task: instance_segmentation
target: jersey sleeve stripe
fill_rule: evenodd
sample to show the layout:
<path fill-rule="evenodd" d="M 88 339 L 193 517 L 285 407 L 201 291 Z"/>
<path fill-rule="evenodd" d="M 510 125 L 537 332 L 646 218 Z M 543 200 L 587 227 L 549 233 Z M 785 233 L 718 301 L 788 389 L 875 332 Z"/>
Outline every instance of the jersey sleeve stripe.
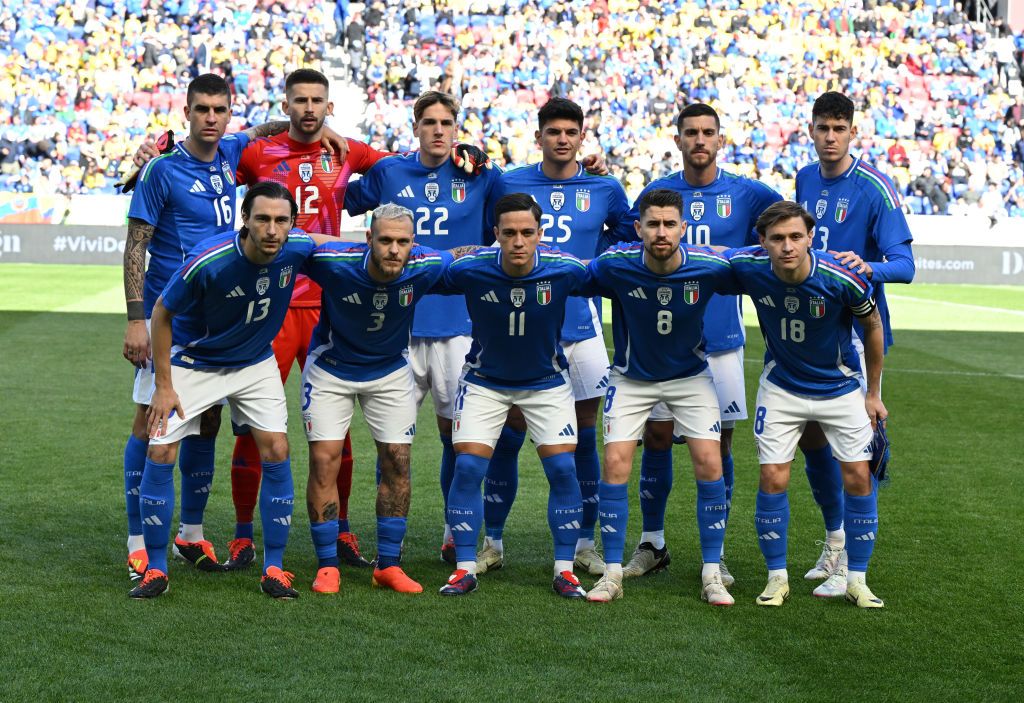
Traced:
<path fill-rule="evenodd" d="M 206 251 L 197 256 L 193 261 L 184 271 L 182 276 L 188 282 L 200 270 L 208 264 L 230 253 L 235 246 L 234 241 L 229 241 Z"/>
<path fill-rule="evenodd" d="M 169 153 L 160 155 L 152 159 L 148 162 L 145 165 L 140 176 L 140 181 L 145 182 L 149 175 L 154 165 L 161 160 L 173 155 L 176 152 L 171 152 Z"/>
<path fill-rule="evenodd" d="M 861 279 L 853 275 L 830 266 L 819 261 L 819 270 L 823 273 L 862 293 L 866 291 L 868 287 L 866 283 Z"/>
<path fill-rule="evenodd" d="M 858 164 L 856 173 L 860 177 L 865 179 L 875 187 L 883 197 L 887 205 L 888 209 L 892 210 L 900 207 L 898 195 L 885 177 L 881 174 L 862 162 Z"/>
<path fill-rule="evenodd" d="M 702 252 L 696 252 L 691 250 L 687 252 L 690 259 L 711 263 L 728 267 L 730 262 L 723 257 L 716 254 L 706 254 Z"/>

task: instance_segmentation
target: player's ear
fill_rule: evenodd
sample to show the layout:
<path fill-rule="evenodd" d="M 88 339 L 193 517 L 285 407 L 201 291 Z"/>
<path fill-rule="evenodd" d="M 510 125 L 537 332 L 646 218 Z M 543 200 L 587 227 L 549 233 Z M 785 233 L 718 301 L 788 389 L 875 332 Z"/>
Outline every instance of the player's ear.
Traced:
<path fill-rule="evenodd" d="M 287 115 L 289 108 L 289 102 L 287 98 L 286 98 L 281 102 L 283 112 Z"/>
<path fill-rule="evenodd" d="M 365 235 L 367 244 L 370 245 L 372 244 L 372 231 L 371 229 L 367 229 Z"/>
<path fill-rule="evenodd" d="M 858 130 L 856 126 L 851 125 L 850 131 L 851 139 L 857 138 L 858 134 Z"/>
<path fill-rule="evenodd" d="M 333 115 L 333 109 L 334 105 L 333 102 L 328 101 L 327 105 L 327 109 L 326 114 L 329 115 Z"/>
<path fill-rule="evenodd" d="M 541 129 L 540 131 L 539 129 L 535 131 L 535 141 L 539 144 L 541 140 Z"/>
<path fill-rule="evenodd" d="M 641 228 L 640 219 L 638 219 L 633 223 L 635 230 L 635 231 L 639 239 L 641 232 Z"/>

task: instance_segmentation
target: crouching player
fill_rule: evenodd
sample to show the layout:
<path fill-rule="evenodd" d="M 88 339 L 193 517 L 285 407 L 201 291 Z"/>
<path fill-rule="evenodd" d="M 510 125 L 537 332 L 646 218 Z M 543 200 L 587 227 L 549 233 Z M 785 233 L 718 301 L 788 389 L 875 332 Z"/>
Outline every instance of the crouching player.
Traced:
<path fill-rule="evenodd" d="M 760 488 L 756 501 L 755 522 L 760 546 L 768 567 L 768 584 L 756 602 L 764 606 L 780 606 L 789 595 L 787 566 L 788 488 L 791 465 L 800 435 L 809 421 L 819 423 L 841 467 L 845 496 L 844 522 L 847 532 L 848 572 L 847 600 L 862 608 L 881 608 L 885 604 L 870 591 L 864 579 L 878 531 L 877 492 L 869 467 L 873 430 L 888 414 L 880 398 L 880 382 L 883 363 L 883 329 L 870 282 L 838 263 L 831 254 L 811 249 L 815 219 L 795 202 L 779 202 L 768 207 L 755 223 L 762 246 L 729 251 L 729 258 L 741 287 L 754 301 L 767 347 L 765 368 L 760 381 L 754 426 L 760 464 Z M 854 316 L 863 325 L 867 391 L 861 391 L 858 357 L 850 341 Z"/>
<path fill-rule="evenodd" d="M 276 599 L 297 597 L 282 561 L 290 527 L 294 495 L 286 430 L 287 410 L 283 388 L 270 343 L 281 327 L 291 296 L 295 275 L 315 247 L 314 237 L 291 230 L 298 207 L 284 186 L 267 181 L 250 188 L 241 207 L 243 226 L 238 233 L 219 234 L 201 242 L 171 278 L 155 306 L 151 324 L 156 388 L 148 413 L 149 446 L 140 488 L 141 518 L 149 566 L 140 584 L 128 594 L 134 598 L 154 598 L 168 589 L 167 547 L 174 506 L 173 469 L 181 439 L 199 432 L 201 413 L 227 397 L 234 423 L 251 427 L 264 467 L 259 503 L 264 535 L 263 591 Z"/>

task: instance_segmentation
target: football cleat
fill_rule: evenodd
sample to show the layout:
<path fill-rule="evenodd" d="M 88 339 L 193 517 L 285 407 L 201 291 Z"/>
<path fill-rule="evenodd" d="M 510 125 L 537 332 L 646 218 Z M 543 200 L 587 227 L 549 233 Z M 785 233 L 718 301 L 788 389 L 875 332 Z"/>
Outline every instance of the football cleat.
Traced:
<path fill-rule="evenodd" d="M 131 581 L 136 581 L 143 578 L 148 568 L 148 554 L 144 548 L 132 552 L 128 555 L 127 562 L 128 575 Z"/>
<path fill-rule="evenodd" d="M 180 537 L 175 537 L 174 544 L 172 549 L 174 556 L 192 564 L 196 569 L 206 572 L 225 572 L 224 566 L 218 562 L 211 542 L 207 540 L 196 542 L 187 542 Z"/>
<path fill-rule="evenodd" d="M 729 593 L 724 585 L 721 574 L 717 572 L 702 580 L 702 586 L 701 599 L 711 605 L 718 606 L 730 606 L 734 604 L 735 600 Z"/>
<path fill-rule="evenodd" d="M 240 538 L 229 541 L 229 559 L 222 564 L 225 571 L 240 570 L 250 565 L 254 560 L 255 555 L 254 546 L 252 540 L 247 538 Z"/>
<path fill-rule="evenodd" d="M 605 563 L 600 553 L 593 547 L 589 547 L 578 551 L 575 556 L 574 563 L 574 567 L 584 570 L 592 576 L 600 576 L 604 574 L 605 570 Z"/>
<path fill-rule="evenodd" d="M 844 596 L 847 590 L 847 555 L 844 549 L 836 567 L 825 581 L 818 586 L 813 591 L 814 596 L 827 598 Z"/>
<path fill-rule="evenodd" d="M 659 571 L 669 566 L 671 559 L 667 546 L 656 550 L 650 542 L 644 542 L 637 547 L 623 570 L 623 577 L 628 578 L 642 576 L 646 574 Z"/>
<path fill-rule="evenodd" d="M 154 598 L 166 592 L 169 587 L 167 574 L 157 569 L 150 569 L 146 571 L 141 583 L 130 591 L 129 597 L 135 599 L 145 599 Z"/>
<path fill-rule="evenodd" d="M 503 568 L 503 552 L 494 548 L 491 544 L 487 543 L 476 555 L 476 574 L 481 575 L 489 571 L 495 571 Z"/>
<path fill-rule="evenodd" d="M 440 550 L 440 557 L 441 561 L 454 566 L 457 562 L 456 557 L 456 551 L 453 537 L 449 538 L 442 546 Z"/>
<path fill-rule="evenodd" d="M 369 568 L 373 564 L 362 556 L 360 551 L 357 536 L 352 532 L 341 532 L 338 537 L 337 544 L 337 552 L 339 559 L 349 566 L 360 568 Z"/>
<path fill-rule="evenodd" d="M 285 571 L 275 566 L 269 566 L 262 577 L 260 586 L 262 591 L 268 595 L 276 599 L 286 600 L 298 598 L 299 594 L 292 586 L 293 574 Z"/>
<path fill-rule="evenodd" d="M 623 597 L 623 590 L 620 575 L 613 575 L 606 572 L 596 583 L 586 595 L 586 599 L 591 602 L 600 603 L 607 603 Z"/>
<path fill-rule="evenodd" d="M 860 608 L 884 608 L 884 600 L 877 598 L 871 591 L 865 582 L 861 581 L 848 584 L 845 595 L 846 600 L 856 605 Z"/>
<path fill-rule="evenodd" d="M 374 568 L 372 579 L 372 586 L 390 589 L 400 593 L 415 594 L 423 592 L 422 586 L 406 575 L 400 566 L 392 566 L 382 569 Z"/>
<path fill-rule="evenodd" d="M 477 589 L 478 585 L 478 581 L 476 575 L 471 573 L 464 569 L 457 569 L 449 578 L 446 584 L 439 589 L 440 595 L 453 596 L 459 596 L 471 593 Z"/>
<path fill-rule="evenodd" d="M 340 587 L 340 573 L 338 567 L 322 567 L 317 573 L 311 589 L 314 593 L 329 594 L 335 594 L 339 593 Z"/>
<path fill-rule="evenodd" d="M 722 584 L 727 587 L 731 587 L 735 583 L 735 579 L 727 567 L 724 557 L 720 557 L 720 571 Z"/>
<path fill-rule="evenodd" d="M 790 588 L 787 580 L 780 576 L 773 576 L 768 582 L 763 592 L 757 597 L 756 602 L 758 606 L 781 606 L 788 598 L 790 594 Z"/>
<path fill-rule="evenodd" d="M 574 599 L 586 598 L 587 593 L 582 587 L 576 576 L 570 571 L 563 571 L 554 577 L 552 585 L 553 591 L 558 595 L 565 598 Z"/>
<path fill-rule="evenodd" d="M 806 573 L 804 577 L 807 580 L 818 580 L 828 578 L 836 569 L 839 563 L 840 558 L 844 550 L 842 547 L 834 548 L 825 543 L 819 541 L 815 544 L 822 544 L 823 548 L 821 553 L 813 568 Z"/>

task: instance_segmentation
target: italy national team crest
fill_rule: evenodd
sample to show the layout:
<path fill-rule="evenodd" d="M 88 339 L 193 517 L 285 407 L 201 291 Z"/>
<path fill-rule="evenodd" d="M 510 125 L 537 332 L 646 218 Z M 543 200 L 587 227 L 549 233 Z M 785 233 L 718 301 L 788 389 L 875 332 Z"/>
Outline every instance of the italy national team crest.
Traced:
<path fill-rule="evenodd" d="M 439 195 L 439 185 L 435 182 L 428 182 L 424 188 L 424 193 L 429 202 L 435 202 Z"/>
<path fill-rule="evenodd" d="M 525 303 L 525 290 L 522 288 L 512 288 L 510 292 L 510 297 L 513 304 L 517 309 Z"/>
<path fill-rule="evenodd" d="M 699 299 L 699 282 L 688 282 L 684 284 L 683 290 L 684 300 L 688 305 L 693 305 L 697 303 Z"/>
<path fill-rule="evenodd" d="M 552 207 L 555 211 L 559 211 L 563 206 L 565 197 L 563 192 L 559 191 L 553 191 L 550 195 L 550 202 Z"/>
<path fill-rule="evenodd" d="M 321 162 L 322 170 L 326 173 L 331 173 L 333 169 L 332 159 L 331 155 L 325 152 L 321 152 Z"/>
<path fill-rule="evenodd" d="M 286 266 L 281 270 L 279 278 L 279 288 L 286 288 L 292 280 L 293 266 Z"/>
<path fill-rule="evenodd" d="M 304 183 L 308 183 L 312 179 L 313 173 L 313 165 L 308 162 L 299 163 L 298 172 L 300 178 Z"/>
<path fill-rule="evenodd" d="M 550 282 L 541 282 L 537 284 L 536 291 L 537 302 L 541 305 L 546 305 L 550 303 L 552 295 Z"/>
<path fill-rule="evenodd" d="M 816 318 L 822 318 L 825 313 L 825 301 L 823 297 L 811 297 L 809 301 L 809 309 L 811 317 Z"/>
<path fill-rule="evenodd" d="M 385 292 L 378 292 L 373 295 L 372 302 L 374 307 L 378 310 L 383 310 L 387 306 L 388 300 L 388 294 Z"/>
<path fill-rule="evenodd" d="M 403 307 L 407 307 L 412 303 L 413 297 L 413 285 L 401 287 L 399 294 L 399 305 Z"/>
<path fill-rule="evenodd" d="M 222 162 L 222 171 L 226 180 L 228 184 L 233 186 L 235 184 L 234 179 L 234 174 L 233 170 L 228 162 Z"/>
<path fill-rule="evenodd" d="M 461 203 L 465 201 L 466 197 L 466 182 L 463 180 L 453 180 L 451 183 L 451 194 L 452 200 L 456 203 Z"/>
<path fill-rule="evenodd" d="M 695 200 L 690 203 L 690 215 L 694 221 L 700 221 L 704 213 L 704 201 Z"/>
<path fill-rule="evenodd" d="M 576 193 L 576 207 L 579 212 L 587 212 L 590 208 L 591 196 L 589 190 L 578 190 Z"/>
<path fill-rule="evenodd" d="M 845 198 L 839 198 L 837 202 L 834 218 L 837 223 L 841 223 L 845 221 L 849 211 L 849 199 Z"/>
<path fill-rule="evenodd" d="M 220 175 L 216 174 L 210 175 L 210 181 L 212 186 L 217 193 L 217 194 L 221 194 L 223 192 L 224 186 L 223 180 Z"/>
<path fill-rule="evenodd" d="M 794 296 L 786 296 L 784 300 L 784 306 L 787 311 L 792 314 L 797 312 L 799 308 L 799 299 Z"/>
<path fill-rule="evenodd" d="M 716 201 L 716 209 L 717 215 L 721 218 L 727 218 L 731 215 L 732 209 L 731 195 L 726 194 L 717 196 Z"/>
<path fill-rule="evenodd" d="M 671 288 L 667 287 L 659 287 L 656 292 L 656 296 L 660 304 L 664 305 L 668 305 L 672 298 L 672 292 Z"/>
<path fill-rule="evenodd" d="M 827 200 L 822 198 L 818 200 L 815 206 L 815 214 L 816 220 L 820 220 L 824 217 L 827 207 Z"/>
<path fill-rule="evenodd" d="M 268 290 L 270 285 L 270 281 L 269 277 L 263 276 L 258 279 L 256 283 L 256 290 L 259 295 L 264 295 Z"/>

